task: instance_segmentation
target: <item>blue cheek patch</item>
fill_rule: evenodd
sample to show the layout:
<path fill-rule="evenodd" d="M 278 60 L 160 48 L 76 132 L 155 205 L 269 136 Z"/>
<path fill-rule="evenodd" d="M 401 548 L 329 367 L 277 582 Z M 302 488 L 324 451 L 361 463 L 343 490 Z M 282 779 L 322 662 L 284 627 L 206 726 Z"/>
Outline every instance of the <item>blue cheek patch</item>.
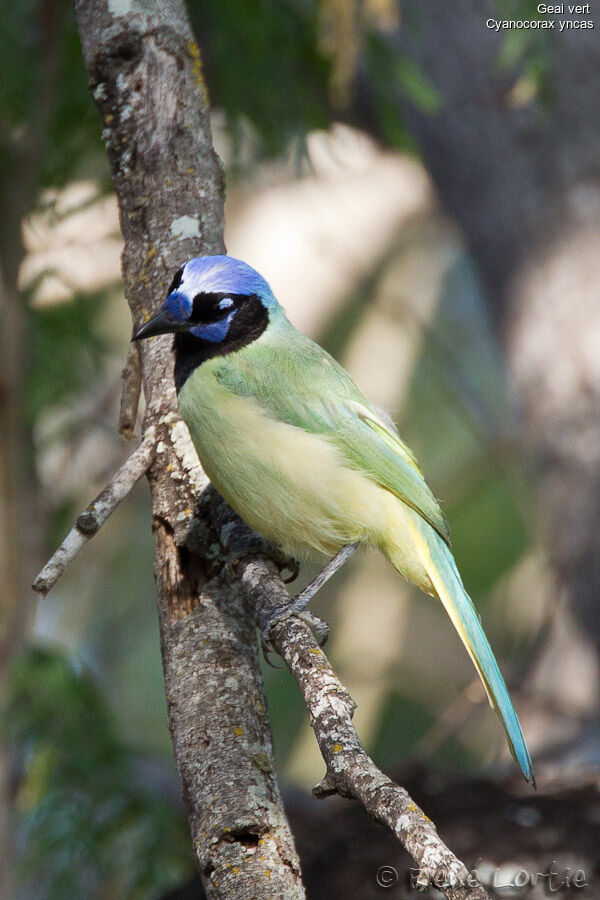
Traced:
<path fill-rule="evenodd" d="M 178 291 L 174 291 L 168 297 L 164 304 L 163 308 L 172 321 L 182 323 L 188 321 L 192 312 L 192 304 L 186 295 Z"/>
<path fill-rule="evenodd" d="M 227 336 L 231 322 L 238 309 L 234 309 L 225 319 L 203 326 L 195 326 L 190 329 L 190 333 L 204 340 L 216 343 L 222 342 Z"/>

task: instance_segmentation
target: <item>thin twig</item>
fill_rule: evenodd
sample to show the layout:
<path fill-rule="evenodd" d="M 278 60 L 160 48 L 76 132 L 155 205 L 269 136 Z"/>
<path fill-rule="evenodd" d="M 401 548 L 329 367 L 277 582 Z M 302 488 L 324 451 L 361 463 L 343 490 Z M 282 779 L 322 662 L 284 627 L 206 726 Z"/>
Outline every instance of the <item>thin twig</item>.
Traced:
<path fill-rule="evenodd" d="M 32 585 L 33 589 L 44 594 L 48 593 L 92 536 L 96 534 L 106 520 L 137 482 L 147 471 L 152 462 L 156 450 L 155 429 L 150 427 L 139 445 L 95 499 L 79 516 L 75 524 L 62 543 L 38 575 Z"/>
<path fill-rule="evenodd" d="M 309 712 L 311 723 L 327 768 L 327 773 L 322 783 L 313 791 L 318 797 L 333 793 L 359 800 L 371 816 L 393 832 L 420 868 L 415 884 L 422 889 L 434 884 L 450 900 L 484 900 L 489 897 L 483 887 L 441 840 L 433 823 L 414 802 L 404 788 L 398 786 L 379 770 L 362 746 L 352 722 L 355 703 L 334 672 L 306 623 L 295 616 L 274 623 L 269 636 L 273 647 L 282 657 L 299 685 Z M 253 557 L 240 561 L 239 568 L 242 587 L 256 614 L 259 625 L 274 607 L 281 607 L 286 592 L 273 565 L 261 558 Z"/>
<path fill-rule="evenodd" d="M 272 621 L 268 636 L 270 645 L 284 660 L 299 686 L 309 712 L 311 723 L 327 768 L 326 776 L 313 792 L 319 797 L 334 793 L 359 800 L 372 817 L 391 830 L 411 856 L 419 868 L 415 886 L 423 889 L 430 885 L 437 887 L 450 900 L 490 900 L 483 887 L 441 840 L 433 823 L 422 811 L 403 788 L 395 784 L 379 770 L 363 748 L 352 722 L 355 703 L 334 672 L 306 622 L 294 615 L 276 621 L 273 614 L 291 601 L 279 573 L 283 560 L 276 563 L 257 555 L 257 538 L 210 487 L 202 496 L 199 508 L 214 528 L 229 564 L 235 571 L 250 612 L 261 630 Z"/>
<path fill-rule="evenodd" d="M 271 646 L 284 660 L 299 686 L 309 712 L 311 723 L 327 768 L 326 777 L 313 791 L 318 797 L 333 793 L 359 800 L 371 816 L 393 832 L 420 868 L 414 885 L 422 889 L 434 884 L 450 900 L 489 900 L 489 895 L 475 877 L 441 840 L 433 823 L 414 802 L 404 788 L 395 784 L 377 768 L 362 746 L 352 722 L 355 703 L 334 672 L 306 622 L 296 616 L 275 620 L 272 613 L 291 601 L 280 576 L 278 565 L 254 554 L 255 538 L 245 525 L 215 493 L 212 498 L 206 493 L 204 502 L 210 505 L 212 510 L 210 517 L 227 556 L 234 563 L 243 593 L 260 629 L 273 620 L 268 636 Z"/>
<path fill-rule="evenodd" d="M 138 344 L 130 343 L 125 365 L 122 374 L 122 380 L 123 384 L 120 404 L 119 421 L 119 432 L 129 440 L 134 437 L 142 382 L 141 364 Z"/>

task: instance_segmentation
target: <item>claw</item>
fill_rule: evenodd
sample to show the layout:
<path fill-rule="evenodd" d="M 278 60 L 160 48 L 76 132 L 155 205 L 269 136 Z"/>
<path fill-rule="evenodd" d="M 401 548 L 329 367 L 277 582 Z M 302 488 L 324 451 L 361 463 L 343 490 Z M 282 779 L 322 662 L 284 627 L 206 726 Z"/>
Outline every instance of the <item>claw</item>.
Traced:
<path fill-rule="evenodd" d="M 235 546 L 229 550 L 226 560 L 226 569 L 230 572 L 235 572 L 239 563 L 248 556 L 257 555 L 265 555 L 274 561 L 281 573 L 286 571 L 290 573 L 287 577 L 282 579 L 285 584 L 293 582 L 298 576 L 300 569 L 300 563 L 294 558 L 285 556 L 271 543 L 262 539 L 258 535 L 254 535 L 251 540 L 245 542 L 240 546 Z"/>
<path fill-rule="evenodd" d="M 263 639 L 262 646 L 263 656 L 266 662 L 271 668 L 278 669 L 284 668 L 283 666 L 275 664 L 271 661 L 269 657 L 275 652 L 272 647 L 266 645 Z"/>
<path fill-rule="evenodd" d="M 238 565 L 245 558 L 254 554 L 262 554 L 265 550 L 265 543 L 258 537 L 242 547 L 236 547 L 229 551 L 226 560 L 226 568 L 228 572 L 235 573 Z"/>
<path fill-rule="evenodd" d="M 270 638 L 270 633 L 275 622 L 282 618 L 286 617 L 285 611 L 288 609 L 288 605 L 277 607 L 269 612 L 261 614 L 259 620 L 259 628 L 262 652 L 267 664 L 274 668 L 279 668 L 275 666 L 269 661 L 269 656 L 276 653 Z"/>
<path fill-rule="evenodd" d="M 328 640 L 329 636 L 330 628 L 329 624 L 306 609 L 305 611 L 299 614 L 299 617 L 305 621 L 314 633 L 320 648 L 324 647 Z"/>
<path fill-rule="evenodd" d="M 275 652 L 270 639 L 270 631 L 276 622 L 293 614 L 291 607 L 293 602 L 292 600 L 288 605 L 278 607 L 270 612 L 266 615 L 261 617 L 260 628 L 261 643 L 263 654 L 268 663 L 268 655 Z"/>
<path fill-rule="evenodd" d="M 260 631 L 263 654 L 267 663 L 274 668 L 280 668 L 271 663 L 268 656 L 275 652 L 269 636 L 271 630 L 276 623 L 295 615 L 304 621 L 312 630 L 320 647 L 324 646 L 328 639 L 330 627 L 327 623 L 309 611 L 296 609 L 293 599 L 287 606 L 277 608 L 267 616 L 261 625 Z"/>
<path fill-rule="evenodd" d="M 284 561 L 285 562 L 281 570 L 282 572 L 288 570 L 291 574 L 287 577 L 282 579 L 285 584 L 289 584 L 293 582 L 297 579 L 299 572 L 300 568 L 300 564 L 297 560 L 293 559 L 289 559 Z"/>
<path fill-rule="evenodd" d="M 269 557 L 274 561 L 278 568 L 280 573 L 289 572 L 290 574 L 286 577 L 281 576 L 284 583 L 288 584 L 294 581 L 298 576 L 300 569 L 300 562 L 291 556 L 284 555 L 280 548 L 268 542 L 267 543 Z"/>
<path fill-rule="evenodd" d="M 360 542 L 356 543 L 345 545 L 328 563 L 312 582 L 285 605 L 276 608 L 263 617 L 260 624 L 261 642 L 264 656 L 270 666 L 268 654 L 272 653 L 273 649 L 269 636 L 271 630 L 275 623 L 296 614 L 305 621 L 314 632 L 319 645 L 324 647 L 329 635 L 329 625 L 310 612 L 306 608 L 311 599 L 318 591 L 358 548 Z M 286 560 L 286 567 L 289 567 L 290 560 Z M 292 579 L 298 574 L 296 569 Z M 299 565 L 292 561 L 296 567 Z"/>

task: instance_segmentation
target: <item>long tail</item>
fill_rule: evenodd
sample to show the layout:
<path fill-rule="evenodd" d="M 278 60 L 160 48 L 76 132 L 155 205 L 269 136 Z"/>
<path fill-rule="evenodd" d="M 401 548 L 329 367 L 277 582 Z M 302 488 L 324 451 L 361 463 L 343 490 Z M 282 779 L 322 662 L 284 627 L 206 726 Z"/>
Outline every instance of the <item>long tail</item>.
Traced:
<path fill-rule="evenodd" d="M 436 591 L 470 656 L 478 672 L 487 693 L 490 703 L 502 722 L 512 754 L 519 765 L 527 781 L 536 786 L 531 759 L 518 718 L 499 667 L 480 621 L 479 615 L 465 590 L 453 557 L 450 550 L 440 536 L 429 526 L 420 526 L 416 536 L 417 550 Z"/>

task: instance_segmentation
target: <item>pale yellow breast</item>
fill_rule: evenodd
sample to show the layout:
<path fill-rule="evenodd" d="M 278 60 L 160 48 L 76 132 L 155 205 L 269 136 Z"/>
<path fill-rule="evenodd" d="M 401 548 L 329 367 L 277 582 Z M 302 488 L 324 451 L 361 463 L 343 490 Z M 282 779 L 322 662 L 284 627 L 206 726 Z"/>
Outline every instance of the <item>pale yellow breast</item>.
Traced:
<path fill-rule="evenodd" d="M 430 527 L 421 517 L 395 496 L 359 471 L 350 467 L 337 448 L 325 437 L 276 420 L 252 398 L 241 397 L 227 390 L 205 369 L 200 369 L 190 377 L 179 394 L 180 411 L 187 424 L 205 471 L 216 488 L 251 528 L 297 558 L 316 553 L 331 556 L 346 543 L 363 540 L 381 549 L 398 571 L 427 592 L 432 592 L 432 585 L 415 541 L 421 528 Z"/>
<path fill-rule="evenodd" d="M 361 473 L 349 467 L 333 444 L 325 437 L 308 433 L 302 429 L 276 420 L 251 398 L 241 397 L 227 390 L 210 375 L 194 373 L 180 392 L 179 403 L 182 416 L 187 423 L 205 471 L 217 489 L 252 528 L 294 555 L 315 551 L 331 555 L 347 542 L 367 539 L 379 544 L 375 538 L 387 521 L 389 494 Z"/>

